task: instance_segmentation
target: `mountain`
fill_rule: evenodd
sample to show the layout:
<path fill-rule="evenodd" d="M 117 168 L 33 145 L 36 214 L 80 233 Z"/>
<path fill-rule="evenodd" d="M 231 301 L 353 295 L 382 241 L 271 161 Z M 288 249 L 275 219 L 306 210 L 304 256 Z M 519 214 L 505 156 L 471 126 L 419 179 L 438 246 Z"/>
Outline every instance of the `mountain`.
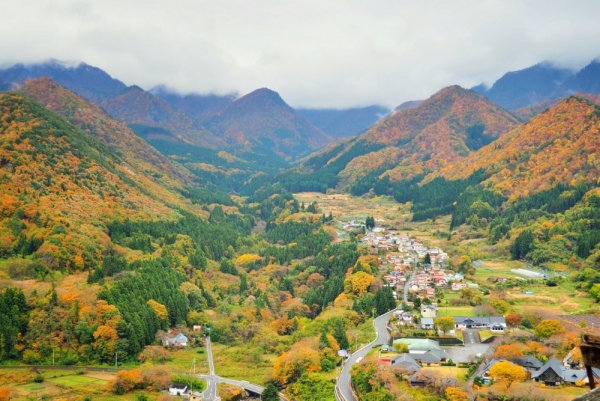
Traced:
<path fill-rule="evenodd" d="M 118 120 L 127 124 L 162 129 L 158 131 L 176 137 L 187 143 L 214 149 L 227 146 L 225 142 L 208 131 L 185 114 L 173 108 L 165 101 L 147 92 L 136 86 L 132 86 L 117 95 L 106 98 L 100 104 L 109 114 Z"/>
<path fill-rule="evenodd" d="M 18 86 L 23 85 L 27 80 L 32 78 L 47 77 L 83 97 L 96 103 L 99 103 L 107 97 L 115 95 L 123 91 L 127 87 L 124 83 L 112 77 L 102 70 L 84 63 L 80 63 L 74 66 L 55 60 L 51 60 L 47 62 L 34 64 L 16 64 L 6 69 L 0 71 L 0 79 Z"/>
<path fill-rule="evenodd" d="M 280 178 L 286 187 L 291 189 L 300 188 L 304 190 L 322 190 L 333 186 L 350 188 L 352 193 L 361 194 L 369 191 L 377 177 L 386 176 L 393 182 L 408 180 L 416 176 L 432 172 L 465 156 L 496 139 L 518 125 L 518 121 L 511 115 L 481 95 L 458 86 L 452 86 L 443 89 L 416 107 L 396 112 L 379 122 L 362 135 L 340 143 L 333 144 L 305 159 L 301 165 Z"/>
<path fill-rule="evenodd" d="M 520 121 L 524 122 L 537 115 L 550 107 L 554 106 L 565 98 L 567 96 L 553 99 L 543 100 L 538 103 L 512 110 L 512 114 L 520 120 Z"/>
<path fill-rule="evenodd" d="M 404 102 L 395 108 L 394 111 L 399 111 L 407 109 L 416 107 L 420 105 L 423 101 L 424 100 L 415 100 L 413 101 L 408 101 Z"/>
<path fill-rule="evenodd" d="M 578 92 L 596 94 L 600 94 L 600 61 L 595 60 L 572 76 L 563 83 L 563 90 L 567 91 L 571 94 Z"/>
<path fill-rule="evenodd" d="M 600 165 L 597 160 L 597 155 L 600 148 L 600 107 L 581 97 L 570 97 L 499 138 L 499 139 L 465 158 L 447 166 L 439 172 L 427 177 L 428 181 L 439 175 L 451 180 L 466 179 L 479 170 L 484 172 L 488 182 L 497 190 L 513 199 L 549 189 L 561 183 L 568 184 L 580 181 L 592 182 L 600 176 Z"/>
<path fill-rule="evenodd" d="M 231 94 L 222 96 L 213 94 L 203 95 L 194 93 L 185 95 L 181 95 L 170 89 L 164 86 L 158 86 L 148 91 L 152 94 L 164 100 L 174 108 L 184 113 L 200 124 L 218 114 L 222 111 L 237 98 L 237 94 Z"/>
<path fill-rule="evenodd" d="M 157 177 L 149 177 L 133 163 L 128 163 L 94 136 L 81 130 L 62 117 L 45 108 L 22 94 L 9 92 L 0 94 L 0 202 L 3 218 L 0 222 L 1 253 L 6 256 L 35 254 L 48 268 L 72 271 L 96 266 L 101 255 L 109 243 L 107 224 L 117 218 L 127 218 L 133 220 L 174 219 L 179 216 L 178 209 L 203 213 L 198 206 L 188 205 L 179 194 L 153 182 Z M 78 106 L 67 101 L 74 109 Z"/>
<path fill-rule="evenodd" d="M 291 159 L 303 156 L 331 142 L 333 138 L 316 127 L 294 110 L 280 97 L 278 93 L 266 88 L 262 88 L 254 91 L 235 101 L 225 108 L 221 113 L 204 123 L 205 127 L 210 131 L 230 145 L 247 149 L 251 148 L 268 153 L 272 152 L 284 159 Z"/>
<path fill-rule="evenodd" d="M 141 177 L 150 182 L 156 181 L 157 184 L 178 190 L 192 183 L 193 175 L 178 164 L 174 163 L 154 149 L 125 125 L 111 118 L 107 113 L 94 103 L 84 99 L 46 77 L 28 80 L 18 91 L 28 96 L 52 111 L 64 117 L 80 129 L 93 135 L 107 146 L 114 152 Z"/>
<path fill-rule="evenodd" d="M 296 112 L 305 118 L 317 127 L 334 138 L 348 137 L 362 133 L 373 124 L 389 113 L 389 109 L 376 105 L 360 108 L 343 109 L 339 110 L 335 109 L 296 109 Z"/>
<path fill-rule="evenodd" d="M 482 85 L 473 88 L 473 90 L 485 96 L 489 99 L 506 109 L 512 110 L 531 105 L 539 102 L 543 100 L 552 99 L 560 96 L 566 91 L 562 84 L 573 75 L 572 71 L 556 67 L 548 63 L 541 63 L 522 70 L 507 73 L 495 82 L 489 89 Z"/>

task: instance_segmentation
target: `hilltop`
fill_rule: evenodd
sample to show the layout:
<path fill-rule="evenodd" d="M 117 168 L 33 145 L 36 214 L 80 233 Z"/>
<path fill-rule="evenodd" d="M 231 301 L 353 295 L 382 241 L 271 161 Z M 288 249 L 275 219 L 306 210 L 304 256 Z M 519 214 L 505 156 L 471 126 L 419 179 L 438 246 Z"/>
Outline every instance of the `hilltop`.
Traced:
<path fill-rule="evenodd" d="M 267 88 L 263 88 L 254 91 L 233 102 L 219 114 L 206 122 L 205 126 L 216 135 L 223 139 L 230 145 L 237 145 L 249 148 L 263 148 L 268 149 L 285 159 L 296 158 L 319 148 L 332 141 L 331 137 L 317 128 L 297 113 L 282 99 L 278 93 Z"/>

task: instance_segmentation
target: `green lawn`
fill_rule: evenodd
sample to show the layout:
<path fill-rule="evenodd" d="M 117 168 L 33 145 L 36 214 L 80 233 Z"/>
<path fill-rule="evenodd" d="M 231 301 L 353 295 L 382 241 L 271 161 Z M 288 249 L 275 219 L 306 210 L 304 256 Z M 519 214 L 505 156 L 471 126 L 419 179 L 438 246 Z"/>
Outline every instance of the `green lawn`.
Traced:
<path fill-rule="evenodd" d="M 481 342 L 483 342 L 488 339 L 494 336 L 496 334 L 492 334 L 490 330 L 485 329 L 483 330 L 479 330 L 479 334 Z"/>
<path fill-rule="evenodd" d="M 473 307 L 469 306 L 463 307 L 447 307 L 443 306 L 438 309 L 438 312 L 439 316 L 475 316 L 475 314 L 473 310 Z"/>
<path fill-rule="evenodd" d="M 83 385 L 87 385 L 100 386 L 104 385 L 107 381 L 105 380 L 98 379 L 80 375 L 72 375 L 70 376 L 65 376 L 56 378 L 46 379 L 50 382 L 70 387 L 78 387 Z"/>
<path fill-rule="evenodd" d="M 37 384 L 31 384 L 23 386 L 22 387 L 22 388 L 27 390 L 28 391 L 34 391 L 41 390 L 46 388 L 46 386 L 39 384 L 35 383 Z"/>

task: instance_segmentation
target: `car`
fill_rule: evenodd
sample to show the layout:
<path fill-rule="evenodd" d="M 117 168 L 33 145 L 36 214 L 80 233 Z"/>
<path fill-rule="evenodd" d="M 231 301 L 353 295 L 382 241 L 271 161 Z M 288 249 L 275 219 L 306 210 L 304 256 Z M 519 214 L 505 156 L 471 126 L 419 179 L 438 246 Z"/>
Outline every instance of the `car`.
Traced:
<path fill-rule="evenodd" d="M 357 358 L 357 359 L 355 363 L 360 363 L 360 362 L 363 358 L 364 357 L 361 357 Z"/>

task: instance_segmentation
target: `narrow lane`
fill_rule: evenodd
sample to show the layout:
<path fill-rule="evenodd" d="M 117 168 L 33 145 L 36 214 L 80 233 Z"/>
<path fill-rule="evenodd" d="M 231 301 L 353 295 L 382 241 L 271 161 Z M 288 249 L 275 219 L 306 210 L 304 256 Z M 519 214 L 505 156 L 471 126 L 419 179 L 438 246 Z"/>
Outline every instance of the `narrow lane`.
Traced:
<path fill-rule="evenodd" d="M 217 387 L 218 382 L 216 378 L 212 353 L 210 338 L 208 335 L 206 338 L 206 348 L 207 358 L 209 366 L 209 375 L 202 375 L 207 382 L 207 386 L 206 390 L 202 394 L 202 399 L 206 401 L 219 401 L 220 399 L 217 393 Z"/>
<path fill-rule="evenodd" d="M 351 401 L 355 400 L 351 386 L 351 379 L 350 372 L 352 368 L 352 365 L 365 356 L 375 346 L 384 344 L 388 344 L 390 338 L 390 334 L 387 328 L 387 324 L 392 314 L 396 309 L 391 311 L 374 319 L 373 322 L 376 332 L 376 339 L 371 343 L 352 354 L 344 364 L 335 389 L 335 395 L 337 400 L 342 401 Z"/>

